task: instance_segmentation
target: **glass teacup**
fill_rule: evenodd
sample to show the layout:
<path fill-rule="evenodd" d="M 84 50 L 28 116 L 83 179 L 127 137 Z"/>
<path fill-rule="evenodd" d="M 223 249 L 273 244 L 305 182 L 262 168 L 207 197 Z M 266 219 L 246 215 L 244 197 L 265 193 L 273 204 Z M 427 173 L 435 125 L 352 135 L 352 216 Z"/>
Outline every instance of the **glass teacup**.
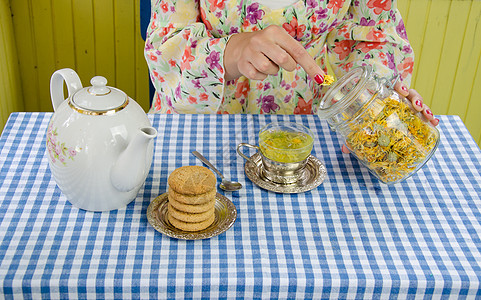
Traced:
<path fill-rule="evenodd" d="M 306 127 L 297 123 L 287 122 L 280 122 L 276 123 L 270 123 L 260 130 L 259 135 L 259 146 L 253 145 L 246 143 L 240 143 L 237 147 L 238 154 L 255 165 L 257 165 L 252 159 L 241 152 L 240 147 L 247 147 L 257 149 L 261 158 L 262 165 L 258 169 L 268 180 L 281 184 L 289 184 L 299 181 L 303 176 L 307 162 L 312 150 L 313 144 L 313 133 Z"/>

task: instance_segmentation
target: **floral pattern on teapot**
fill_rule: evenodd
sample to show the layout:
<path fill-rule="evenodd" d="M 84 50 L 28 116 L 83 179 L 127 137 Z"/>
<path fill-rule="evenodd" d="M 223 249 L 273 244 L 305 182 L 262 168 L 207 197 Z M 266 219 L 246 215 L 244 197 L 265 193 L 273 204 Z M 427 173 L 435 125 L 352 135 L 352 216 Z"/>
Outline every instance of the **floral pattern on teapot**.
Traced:
<path fill-rule="evenodd" d="M 69 159 L 73 161 L 77 153 L 77 150 L 71 147 L 67 147 L 63 142 L 57 140 L 58 132 L 57 134 L 57 129 L 50 125 L 47 131 L 47 148 L 51 159 L 53 163 L 60 161 L 63 165 L 67 165 L 66 159 Z"/>

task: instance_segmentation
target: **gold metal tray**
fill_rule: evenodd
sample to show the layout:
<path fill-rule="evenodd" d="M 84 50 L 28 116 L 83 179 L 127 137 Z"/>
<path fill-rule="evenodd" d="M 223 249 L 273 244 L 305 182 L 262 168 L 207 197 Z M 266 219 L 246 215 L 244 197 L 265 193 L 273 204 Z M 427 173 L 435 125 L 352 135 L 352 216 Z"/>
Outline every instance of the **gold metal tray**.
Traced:
<path fill-rule="evenodd" d="M 264 189 L 279 193 L 302 193 L 313 189 L 319 186 L 324 181 L 327 176 L 326 168 L 322 162 L 312 155 L 309 156 L 305 170 L 302 177 L 296 182 L 288 184 L 282 184 L 271 181 L 265 177 L 262 171 L 262 161 L 259 153 L 256 153 L 250 157 L 254 164 L 249 161 L 245 162 L 245 172 L 248 178 L 255 184 Z"/>
<path fill-rule="evenodd" d="M 168 193 L 164 193 L 153 200 L 150 204 L 147 210 L 147 218 L 152 227 L 161 233 L 173 238 L 188 240 L 197 240 L 210 238 L 221 234 L 229 229 L 235 222 L 237 215 L 237 211 L 234 204 L 226 197 L 218 193 L 216 195 L 215 212 L 215 220 L 209 227 L 203 230 L 194 232 L 189 232 L 178 229 L 171 224 L 167 218 L 168 202 Z"/>

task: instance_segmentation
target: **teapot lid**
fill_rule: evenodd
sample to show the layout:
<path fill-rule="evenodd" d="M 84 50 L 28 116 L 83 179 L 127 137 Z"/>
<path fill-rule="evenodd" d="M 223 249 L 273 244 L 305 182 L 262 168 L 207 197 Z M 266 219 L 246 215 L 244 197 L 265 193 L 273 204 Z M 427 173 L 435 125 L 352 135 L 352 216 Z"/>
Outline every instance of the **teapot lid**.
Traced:
<path fill-rule="evenodd" d="M 95 115 L 111 114 L 121 110 L 127 106 L 128 102 L 128 96 L 122 91 L 112 87 L 106 86 L 107 82 L 106 78 L 102 76 L 94 76 L 90 82 L 93 86 L 84 88 L 76 92 L 72 97 L 71 101 L 69 102 L 72 108 L 79 112 L 84 114 Z"/>

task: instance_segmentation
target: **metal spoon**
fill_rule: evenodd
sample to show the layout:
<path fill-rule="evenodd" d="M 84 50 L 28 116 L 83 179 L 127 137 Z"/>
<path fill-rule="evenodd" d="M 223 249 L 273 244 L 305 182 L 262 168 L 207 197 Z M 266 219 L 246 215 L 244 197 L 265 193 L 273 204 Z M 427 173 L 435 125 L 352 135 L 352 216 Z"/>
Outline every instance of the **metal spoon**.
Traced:
<path fill-rule="evenodd" d="M 219 175 L 222 181 L 219 185 L 220 188 L 226 191 L 235 191 L 241 189 L 242 187 L 241 183 L 237 182 L 230 181 L 225 179 L 223 175 L 206 159 L 203 155 L 196 151 L 193 151 L 192 154 L 198 158 L 204 163 L 208 166 Z"/>

